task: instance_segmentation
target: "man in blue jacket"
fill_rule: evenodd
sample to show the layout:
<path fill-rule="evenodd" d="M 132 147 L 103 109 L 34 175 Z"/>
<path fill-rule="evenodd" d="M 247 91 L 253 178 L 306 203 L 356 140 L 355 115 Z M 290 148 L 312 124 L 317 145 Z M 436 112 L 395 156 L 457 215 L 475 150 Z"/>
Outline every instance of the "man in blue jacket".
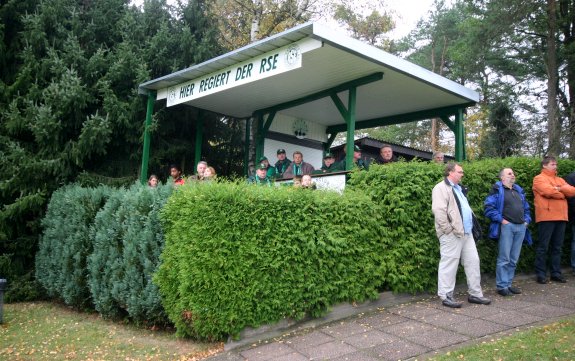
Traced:
<path fill-rule="evenodd" d="M 500 181 L 496 182 L 484 202 L 485 216 L 491 220 L 489 231 L 489 238 L 499 239 L 499 250 L 496 267 L 496 282 L 497 292 L 503 296 L 509 296 L 513 294 L 520 294 L 521 290 L 517 287 L 512 286 L 517 262 L 519 258 L 523 242 L 532 243 L 531 237 L 526 226 L 531 222 L 530 209 L 525 197 L 523 189 L 515 183 L 515 176 L 512 168 L 503 168 L 499 174 Z"/>

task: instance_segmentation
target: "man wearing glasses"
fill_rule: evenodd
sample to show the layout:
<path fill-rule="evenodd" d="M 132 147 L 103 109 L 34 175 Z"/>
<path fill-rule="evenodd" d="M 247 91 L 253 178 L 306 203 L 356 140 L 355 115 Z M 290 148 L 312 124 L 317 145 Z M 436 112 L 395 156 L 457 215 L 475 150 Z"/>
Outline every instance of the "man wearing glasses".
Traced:
<path fill-rule="evenodd" d="M 496 182 L 484 202 L 485 216 L 491 220 L 489 231 L 490 238 L 499 240 L 498 254 L 496 266 L 496 286 L 498 294 L 502 296 L 508 296 L 521 293 L 521 289 L 512 285 L 516 267 L 524 240 L 529 244 L 533 243 L 526 226 L 531 222 L 530 209 L 525 197 L 524 191 L 519 185 L 515 184 L 515 176 L 512 168 L 504 168 L 499 173 L 500 181 Z"/>
<path fill-rule="evenodd" d="M 472 233 L 473 223 L 473 213 L 466 197 L 467 189 L 459 184 L 464 174 L 462 167 L 456 163 L 448 163 L 445 168 L 445 178 L 434 187 L 432 193 L 432 209 L 435 219 L 435 228 L 440 244 L 440 260 L 438 268 L 438 295 L 442 300 L 444 306 L 452 308 L 459 308 L 463 305 L 452 297 L 455 286 L 457 271 L 460 261 L 464 268 L 467 279 L 468 289 L 468 302 L 487 305 L 491 303 L 490 299 L 483 296 L 481 285 L 480 266 L 480 261 Z"/>

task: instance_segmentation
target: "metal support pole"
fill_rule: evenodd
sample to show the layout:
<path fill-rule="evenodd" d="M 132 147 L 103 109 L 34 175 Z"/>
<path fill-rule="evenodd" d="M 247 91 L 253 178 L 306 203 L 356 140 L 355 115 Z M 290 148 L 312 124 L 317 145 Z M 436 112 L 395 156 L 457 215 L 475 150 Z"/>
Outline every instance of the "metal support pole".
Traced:
<path fill-rule="evenodd" d="M 459 110 L 456 115 L 455 120 L 455 158 L 457 162 L 464 160 L 464 133 L 465 135 L 463 124 L 463 111 Z"/>
<path fill-rule="evenodd" d="M 467 160 L 466 149 L 466 135 L 464 123 L 465 117 L 464 109 L 462 108 L 458 110 L 458 115 L 456 116 L 460 117 L 461 121 L 462 144 L 462 160 Z"/>
<path fill-rule="evenodd" d="M 195 173 L 197 168 L 197 164 L 200 162 L 201 158 L 201 153 L 203 137 L 203 114 L 202 110 L 199 110 L 198 114 L 198 118 L 196 124 L 196 133 L 195 146 L 194 161 L 194 165 L 192 173 Z"/>
<path fill-rule="evenodd" d="M 143 151 L 142 158 L 140 180 L 141 184 L 146 184 L 148 175 L 148 168 L 150 148 L 150 143 L 151 137 L 150 132 L 154 103 L 156 99 L 156 91 L 149 91 L 148 94 L 147 106 L 146 117 L 144 127 Z"/>
<path fill-rule="evenodd" d="M 262 113 L 257 113 L 254 118 L 257 119 L 257 130 L 255 140 L 255 147 L 256 145 L 255 154 L 255 162 L 257 163 L 259 159 L 263 156 L 264 138 L 264 117 Z"/>
<path fill-rule="evenodd" d="M 347 125 L 346 148 L 346 169 L 344 170 L 349 170 L 353 169 L 354 163 L 353 164 L 354 154 L 354 135 L 355 131 L 356 93 L 356 87 L 351 87 L 349 90 L 348 104 L 348 108 L 346 120 Z"/>
<path fill-rule="evenodd" d="M 251 128 L 250 130 L 251 120 L 253 118 L 247 118 L 246 120 L 245 133 L 245 139 L 244 160 L 244 176 L 249 176 L 249 159 L 250 139 L 250 134 Z"/>

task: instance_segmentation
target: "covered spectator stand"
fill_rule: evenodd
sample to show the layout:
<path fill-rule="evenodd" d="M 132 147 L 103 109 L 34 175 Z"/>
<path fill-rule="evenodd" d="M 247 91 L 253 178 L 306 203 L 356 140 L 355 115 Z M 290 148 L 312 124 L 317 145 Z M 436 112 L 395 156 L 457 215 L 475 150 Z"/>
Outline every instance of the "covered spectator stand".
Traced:
<path fill-rule="evenodd" d="M 322 151 L 328 150 L 338 132 L 346 132 L 346 165 L 352 166 L 354 130 L 435 118 L 440 118 L 455 134 L 455 160 L 465 160 L 465 134 L 463 121 L 466 107 L 475 105 L 479 98 L 478 93 L 463 86 L 377 48 L 316 23 L 306 23 L 197 65 L 141 84 L 138 91 L 148 96 L 148 101 L 142 161 L 141 180 L 146 181 L 150 139 L 149 130 L 155 101 L 166 99 L 167 106 L 186 105 L 225 116 L 246 119 L 246 156 L 244 168 L 247 174 L 250 119 L 255 119 L 256 133 L 255 141 L 256 159 L 263 155 L 273 161 L 278 143 L 289 153 L 303 147 L 306 161 L 320 164 Z M 201 128 L 199 124 L 196 142 L 196 165 L 200 158 Z"/>

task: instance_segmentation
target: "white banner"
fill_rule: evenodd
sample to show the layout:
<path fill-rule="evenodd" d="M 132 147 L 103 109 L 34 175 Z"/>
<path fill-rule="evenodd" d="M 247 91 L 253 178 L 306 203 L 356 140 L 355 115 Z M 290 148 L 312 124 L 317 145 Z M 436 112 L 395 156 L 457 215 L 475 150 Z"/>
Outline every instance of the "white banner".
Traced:
<path fill-rule="evenodd" d="M 312 177 L 312 181 L 316 184 L 317 189 L 325 189 L 334 190 L 340 193 L 344 193 L 346 178 L 346 174 L 340 174 L 335 174 L 325 175 L 321 177 Z"/>
<path fill-rule="evenodd" d="M 320 175 L 311 175 L 312 181 L 316 186 L 317 189 L 332 190 L 343 194 L 344 188 L 345 190 L 346 174 L 347 172 L 338 173 L 331 174 L 333 173 L 328 173 Z M 275 181 L 275 186 L 293 186 L 293 179 L 289 179 L 285 180 L 281 180 Z"/>
<path fill-rule="evenodd" d="M 172 106 L 224 90 L 296 69 L 302 67 L 302 54 L 320 47 L 322 43 L 316 39 L 307 38 L 267 53 L 247 61 L 237 64 L 207 75 L 203 77 L 189 81 L 167 88 L 167 106 Z"/>

